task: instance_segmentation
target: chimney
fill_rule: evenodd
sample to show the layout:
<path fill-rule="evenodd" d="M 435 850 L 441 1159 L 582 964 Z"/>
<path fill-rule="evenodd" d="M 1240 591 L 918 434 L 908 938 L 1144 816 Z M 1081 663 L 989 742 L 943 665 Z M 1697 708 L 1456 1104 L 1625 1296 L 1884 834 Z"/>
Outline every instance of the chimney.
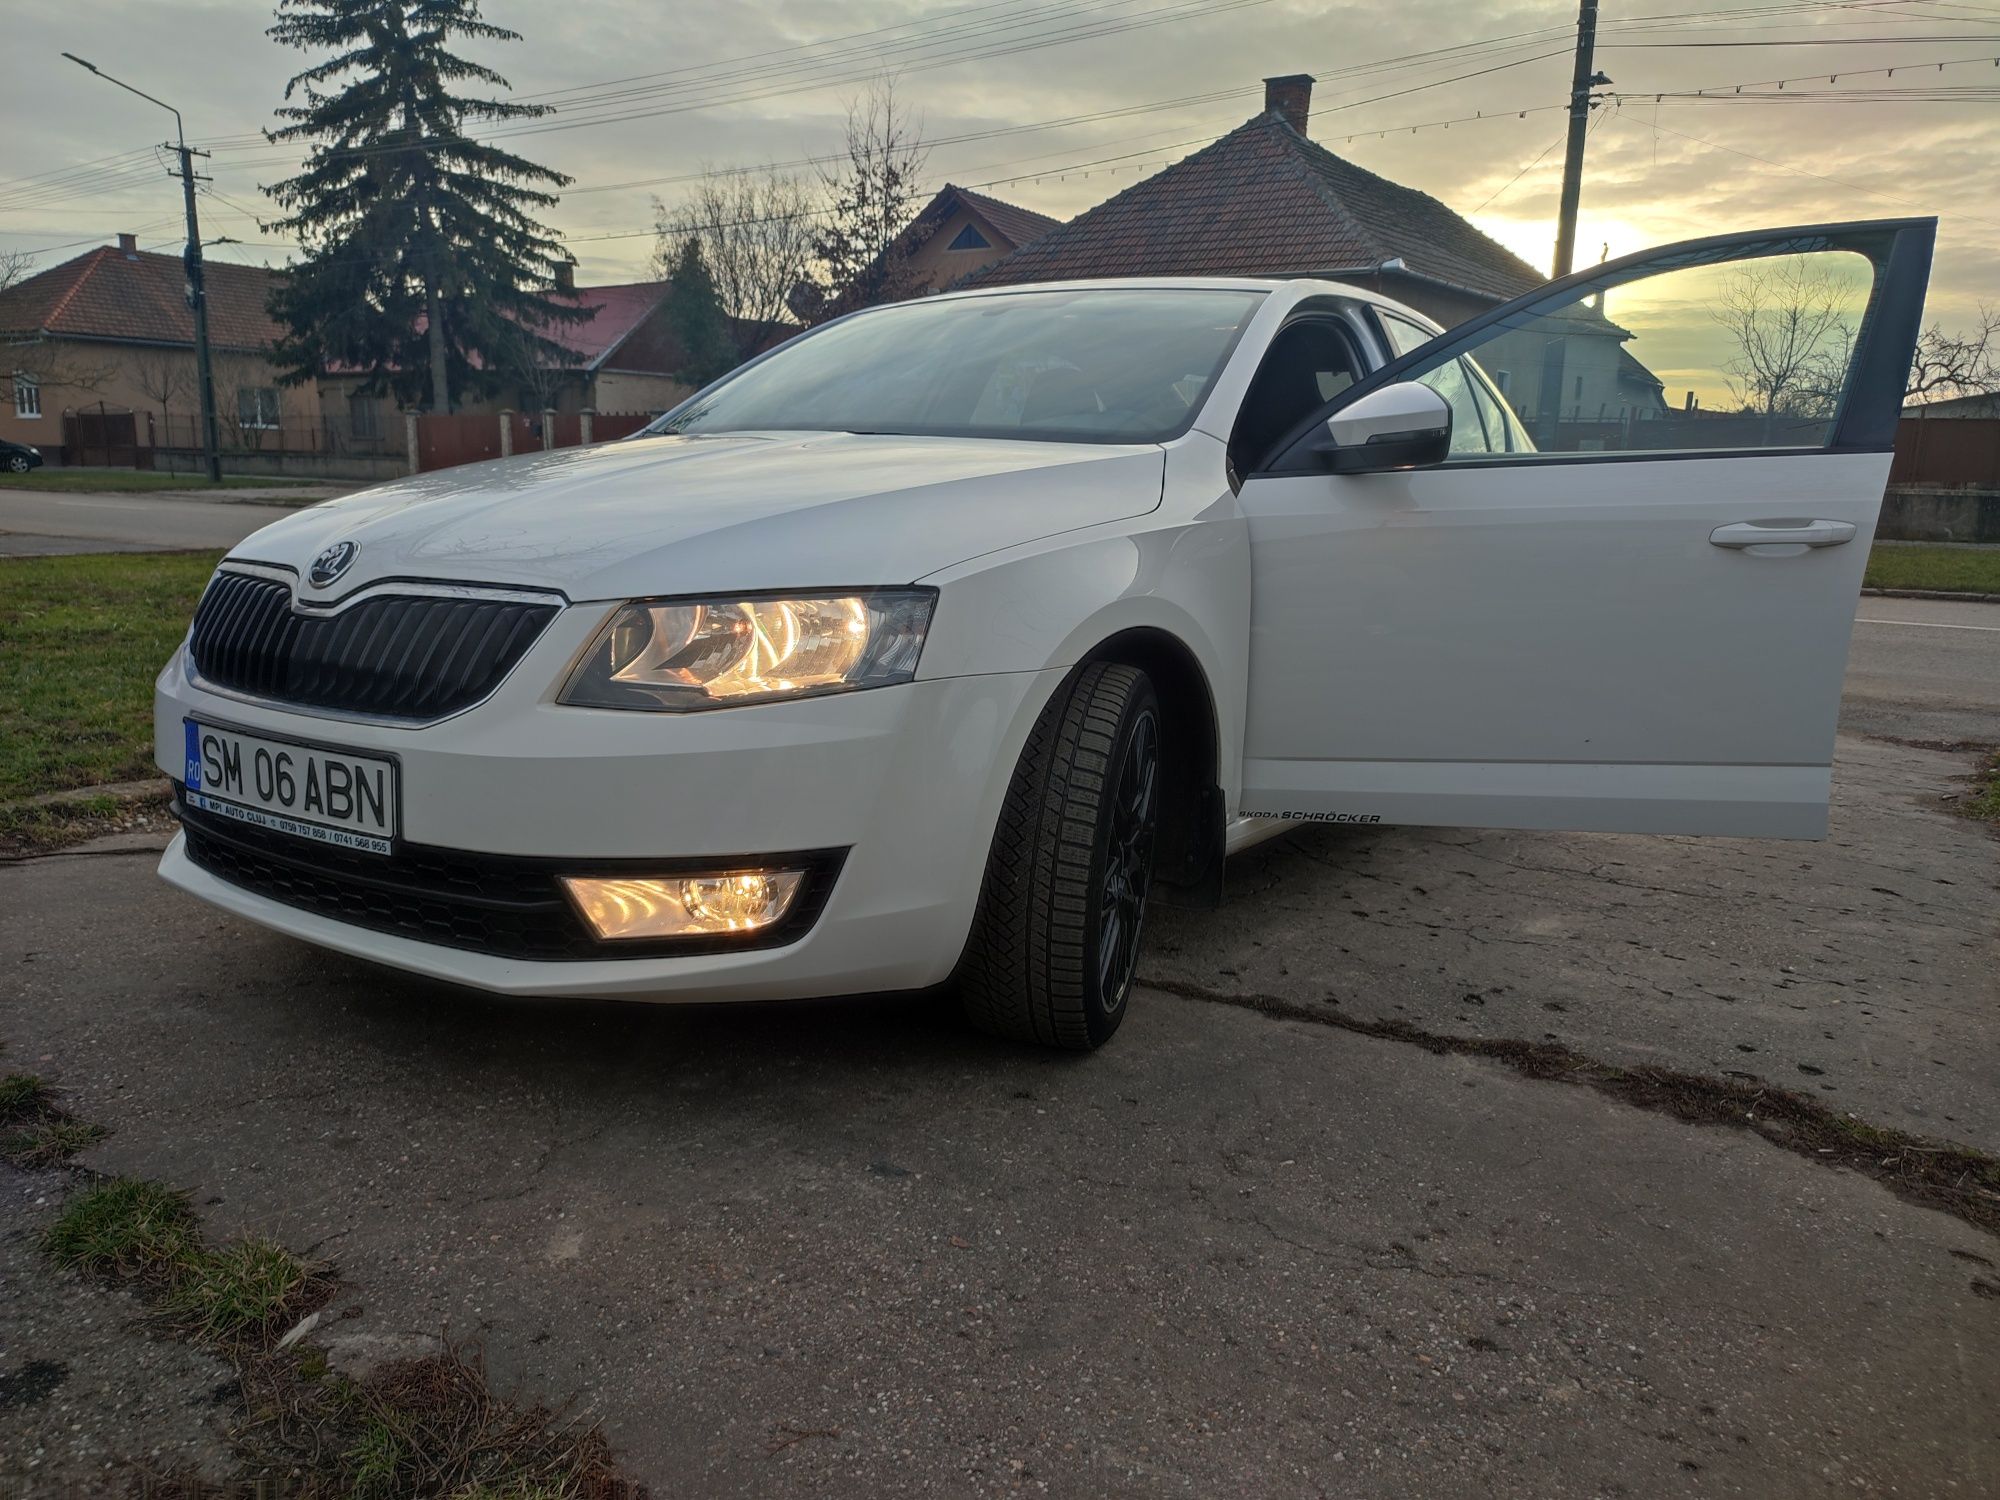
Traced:
<path fill-rule="evenodd" d="M 557 264 L 555 270 L 554 287 L 557 292 L 575 292 L 575 262 L 565 261 Z"/>
<path fill-rule="evenodd" d="M 136 256 L 138 249 L 135 233 L 120 233 L 117 238 L 119 250 L 129 256 Z"/>
<path fill-rule="evenodd" d="M 1315 78 L 1307 73 L 1265 78 L 1265 111 L 1275 113 L 1301 135 L 1307 134 L 1312 88 Z"/>

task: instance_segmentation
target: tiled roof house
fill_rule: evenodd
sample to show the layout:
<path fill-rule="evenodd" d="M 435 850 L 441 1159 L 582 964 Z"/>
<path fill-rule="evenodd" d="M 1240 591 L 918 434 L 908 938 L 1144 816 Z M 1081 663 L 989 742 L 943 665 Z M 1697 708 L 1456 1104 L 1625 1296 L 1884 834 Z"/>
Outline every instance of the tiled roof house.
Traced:
<path fill-rule="evenodd" d="M 948 183 L 924 206 L 856 284 L 818 310 L 821 318 L 851 311 L 883 295 L 882 282 L 894 281 L 890 300 L 940 291 L 1040 240 L 1061 224 L 1057 218 Z"/>
<path fill-rule="evenodd" d="M 958 283 L 971 288 L 1037 281 L 1152 275 L 1324 275 L 1383 291 L 1449 325 L 1541 283 L 1543 275 L 1435 198 L 1362 169 L 1307 138 L 1312 78 L 1294 75 L 1266 80 L 1266 108 L 1237 129 Z"/>
<path fill-rule="evenodd" d="M 52 461 L 65 461 L 65 412 L 89 412 L 124 435 L 124 442 L 171 444 L 177 423 L 190 444 L 195 438 L 194 326 L 180 257 L 140 250 L 133 235 L 121 233 L 116 244 L 89 251 L 0 290 L 0 351 L 9 385 L 0 395 L 0 436 L 40 447 Z M 205 268 L 219 420 L 226 428 L 255 437 L 319 420 L 319 396 L 309 388 L 283 389 L 262 351 L 279 334 L 265 304 L 282 271 L 210 259 Z"/>

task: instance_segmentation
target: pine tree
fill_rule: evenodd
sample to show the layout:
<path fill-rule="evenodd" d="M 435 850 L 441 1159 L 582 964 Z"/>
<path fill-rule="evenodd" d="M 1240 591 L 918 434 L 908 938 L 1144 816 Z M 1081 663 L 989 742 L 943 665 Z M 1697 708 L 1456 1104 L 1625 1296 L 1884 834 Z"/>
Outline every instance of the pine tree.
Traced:
<path fill-rule="evenodd" d="M 683 239 L 671 271 L 671 282 L 665 301 L 665 319 L 683 351 L 682 380 L 699 388 L 735 367 L 740 359 L 699 239 L 691 234 Z"/>
<path fill-rule="evenodd" d="M 392 389 L 400 399 L 448 412 L 452 396 L 489 386 L 493 373 L 542 360 L 570 362 L 551 334 L 592 314 L 549 295 L 557 266 L 569 260 L 560 242 L 532 216 L 553 205 L 568 177 L 470 137 L 469 125 L 541 116 L 548 107 L 452 92 L 467 83 L 507 89 L 503 76 L 450 50 L 454 36 L 484 41 L 519 40 L 518 33 L 482 21 L 477 0 L 279 0 L 272 38 L 303 50 L 335 52 L 290 80 L 273 142 L 311 141 L 302 173 L 265 190 L 287 214 L 266 228 L 297 235 L 306 253 L 272 299 L 272 312 L 286 330 L 273 354 L 295 383 L 341 370 L 366 372 L 368 390 Z"/>

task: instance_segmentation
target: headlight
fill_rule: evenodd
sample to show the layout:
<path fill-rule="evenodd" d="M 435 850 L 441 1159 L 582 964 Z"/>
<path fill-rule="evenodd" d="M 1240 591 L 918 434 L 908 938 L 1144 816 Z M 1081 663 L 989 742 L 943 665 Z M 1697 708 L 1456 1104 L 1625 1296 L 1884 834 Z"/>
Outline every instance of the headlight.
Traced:
<path fill-rule="evenodd" d="M 634 601 L 619 608 L 599 632 L 558 696 L 563 704 L 608 708 L 689 711 L 902 683 L 913 677 L 937 595 L 933 589 L 885 589 L 861 593 L 811 594 Z"/>

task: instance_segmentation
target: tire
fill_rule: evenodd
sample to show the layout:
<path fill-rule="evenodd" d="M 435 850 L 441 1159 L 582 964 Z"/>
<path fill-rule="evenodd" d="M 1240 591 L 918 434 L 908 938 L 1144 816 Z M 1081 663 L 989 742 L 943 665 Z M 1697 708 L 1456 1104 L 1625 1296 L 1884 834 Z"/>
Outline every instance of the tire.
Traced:
<path fill-rule="evenodd" d="M 31 467 L 30 460 L 24 455 L 10 455 L 7 466 L 10 471 L 16 473 L 27 473 Z"/>
<path fill-rule="evenodd" d="M 1036 722 L 1012 777 L 1002 808 L 959 981 L 963 1010 L 972 1024 L 1001 1037 L 1071 1050 L 1092 1050 L 1107 1041 L 1123 1020 L 1137 962 L 1161 799 L 1162 715 L 1150 678 L 1132 666 L 1093 662 L 1058 692 Z"/>

